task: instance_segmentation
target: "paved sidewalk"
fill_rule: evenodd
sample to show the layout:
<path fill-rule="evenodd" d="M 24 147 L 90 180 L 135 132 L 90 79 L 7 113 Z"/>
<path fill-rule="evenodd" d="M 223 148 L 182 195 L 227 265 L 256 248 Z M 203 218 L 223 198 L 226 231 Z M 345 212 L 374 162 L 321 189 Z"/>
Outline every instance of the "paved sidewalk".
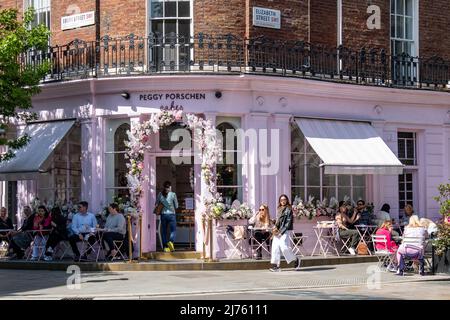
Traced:
<path fill-rule="evenodd" d="M 355 287 L 362 287 L 372 290 L 383 290 L 383 285 L 413 283 L 418 285 L 436 281 L 450 280 L 450 276 L 446 275 L 427 276 L 409 275 L 402 277 L 396 276 L 392 273 L 376 273 L 374 268 L 376 264 L 370 263 L 360 264 L 340 265 L 304 268 L 300 271 L 286 269 L 278 273 L 272 273 L 268 270 L 236 271 L 185 271 L 121 272 L 81 272 L 81 289 L 69 290 L 66 285 L 69 274 L 59 271 L 47 271 L 1 270 L 0 275 L 0 299 L 55 299 L 68 298 L 105 299 L 113 298 L 124 299 L 133 299 L 189 297 L 196 299 L 196 295 L 215 295 L 235 293 L 245 293 L 247 298 L 265 291 L 285 291 L 289 292 L 293 290 Z M 406 298 L 413 298 L 414 293 L 405 288 Z M 442 299 L 450 299 L 449 295 Z"/>

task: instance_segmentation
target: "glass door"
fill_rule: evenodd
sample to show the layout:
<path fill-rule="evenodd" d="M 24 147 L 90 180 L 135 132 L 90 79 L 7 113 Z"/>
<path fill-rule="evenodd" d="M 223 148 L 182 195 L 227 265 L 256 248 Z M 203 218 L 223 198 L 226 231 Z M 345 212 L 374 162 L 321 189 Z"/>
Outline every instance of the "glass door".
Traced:
<path fill-rule="evenodd" d="M 167 156 L 158 156 L 156 159 L 156 186 L 157 194 L 162 191 L 164 182 L 169 181 L 172 186 L 172 191 L 176 193 L 179 206 L 176 211 L 177 221 L 177 225 L 175 243 L 175 247 L 176 251 L 181 250 L 195 250 L 195 234 L 194 229 L 195 225 L 194 214 L 195 210 L 194 191 L 194 173 L 193 158 L 190 164 L 174 164 L 171 157 Z M 169 235 L 168 230 L 166 230 L 167 237 Z"/>

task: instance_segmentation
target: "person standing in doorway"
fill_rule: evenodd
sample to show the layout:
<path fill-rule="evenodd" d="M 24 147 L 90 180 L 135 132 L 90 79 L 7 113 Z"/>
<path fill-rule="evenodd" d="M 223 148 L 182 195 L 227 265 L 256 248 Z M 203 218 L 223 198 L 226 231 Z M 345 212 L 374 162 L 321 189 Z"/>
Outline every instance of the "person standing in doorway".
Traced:
<path fill-rule="evenodd" d="M 275 223 L 275 227 L 273 230 L 273 235 L 271 255 L 271 264 L 273 265 L 269 270 L 273 272 L 277 272 L 281 271 L 280 266 L 281 253 L 283 254 L 288 264 L 295 261 L 294 269 L 298 270 L 300 266 L 300 261 L 293 252 L 289 244 L 289 238 L 288 233 L 293 230 L 293 212 L 287 195 L 280 195 L 277 211 L 277 219 Z"/>
<path fill-rule="evenodd" d="M 176 210 L 178 207 L 178 203 L 176 194 L 172 190 L 170 181 L 166 181 L 163 185 L 163 191 L 158 194 L 157 199 L 155 204 L 157 207 L 160 203 L 164 206 L 161 211 L 161 235 L 164 248 L 164 252 L 171 252 L 175 250 L 174 245 L 176 234 Z M 168 241 L 166 234 L 168 227 L 170 231 L 170 235 Z"/>

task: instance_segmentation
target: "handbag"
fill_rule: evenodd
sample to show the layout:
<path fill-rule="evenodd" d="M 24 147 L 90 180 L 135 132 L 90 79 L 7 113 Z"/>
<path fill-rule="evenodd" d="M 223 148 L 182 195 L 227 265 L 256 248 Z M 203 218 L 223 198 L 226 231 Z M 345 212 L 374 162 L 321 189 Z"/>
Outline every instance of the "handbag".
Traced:
<path fill-rule="evenodd" d="M 356 249 L 358 255 L 369 255 L 369 251 L 367 245 L 365 243 L 361 241 L 358 245 Z"/>
<path fill-rule="evenodd" d="M 161 215 L 161 212 L 164 207 L 165 206 L 161 203 L 159 203 L 154 209 L 153 213 L 157 215 Z"/>

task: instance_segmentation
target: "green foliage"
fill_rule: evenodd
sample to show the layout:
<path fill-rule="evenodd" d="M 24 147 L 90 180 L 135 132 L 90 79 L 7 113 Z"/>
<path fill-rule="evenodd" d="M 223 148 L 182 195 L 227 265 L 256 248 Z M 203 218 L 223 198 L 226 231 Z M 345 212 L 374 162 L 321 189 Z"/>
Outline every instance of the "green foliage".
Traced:
<path fill-rule="evenodd" d="M 42 50 L 46 51 L 48 44 L 49 31 L 44 25 L 31 26 L 35 11 L 31 8 L 25 12 L 23 19 L 19 21 L 17 10 L 13 9 L 0 10 L 0 131 L 0 146 L 8 146 L 8 151 L 0 155 L 0 162 L 10 159 L 14 156 L 14 150 L 20 149 L 27 144 L 31 137 L 25 135 L 17 138 L 9 137 L 5 134 L 12 123 L 25 122 L 37 119 L 37 115 L 29 111 L 32 107 L 31 98 L 40 91 L 39 84 L 40 80 L 47 74 L 50 68 L 50 63 L 45 59 L 41 59 L 39 63 L 27 64 L 23 63 L 25 55 L 32 50 L 36 52 Z"/>
<path fill-rule="evenodd" d="M 440 205 L 440 213 L 443 217 L 442 222 L 438 224 L 438 234 L 437 239 L 433 242 L 435 249 L 437 255 L 441 255 L 445 254 L 450 247 L 450 224 L 449 220 L 450 212 L 450 184 L 441 184 L 438 188 L 439 192 L 439 196 L 434 198 Z"/>

